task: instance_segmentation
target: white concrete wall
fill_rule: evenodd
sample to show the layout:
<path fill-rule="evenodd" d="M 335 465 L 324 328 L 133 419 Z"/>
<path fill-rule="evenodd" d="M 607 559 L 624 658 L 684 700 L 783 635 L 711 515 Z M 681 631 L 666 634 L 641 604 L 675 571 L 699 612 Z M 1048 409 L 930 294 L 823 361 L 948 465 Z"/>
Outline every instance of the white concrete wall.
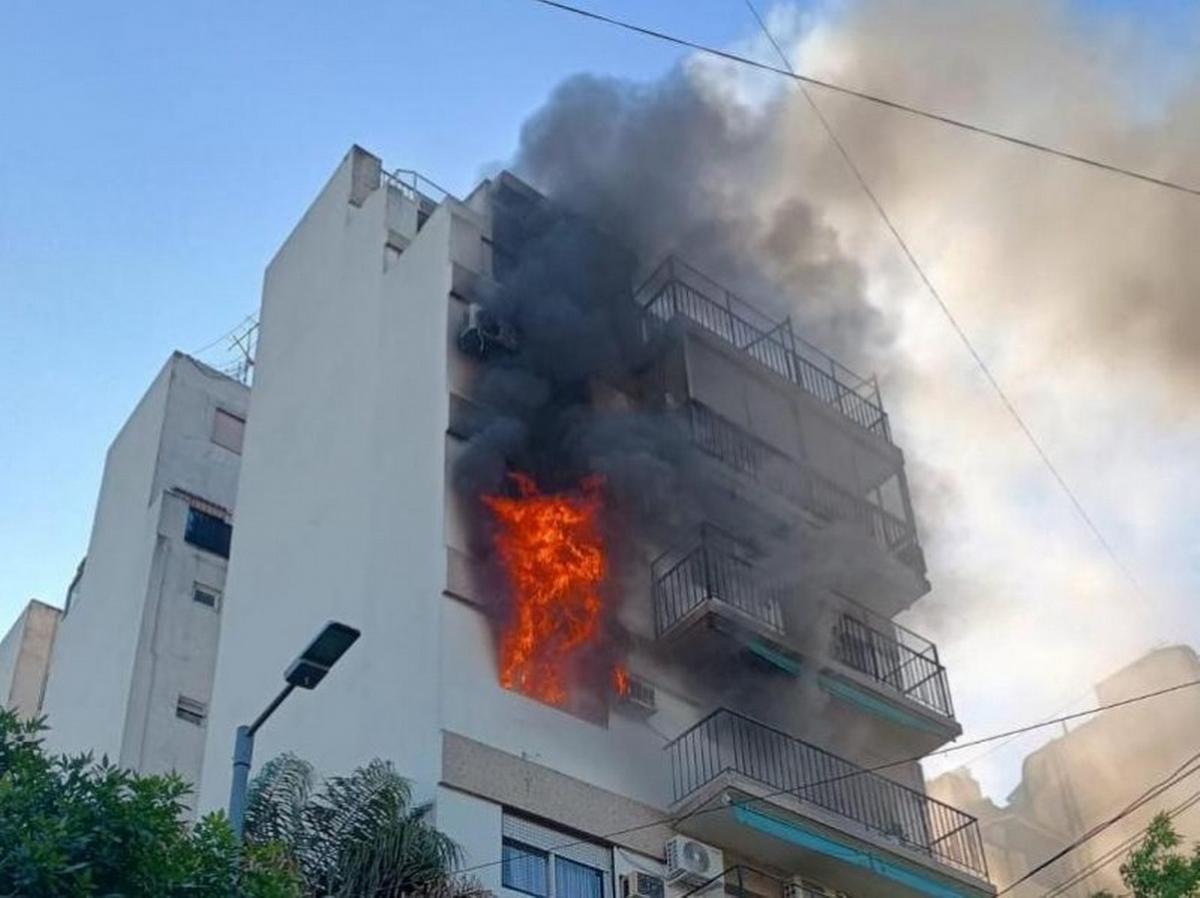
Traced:
<path fill-rule="evenodd" d="M 59 609 L 36 600 L 31 600 L 0 643 L 0 704 L 15 711 L 22 717 L 34 717 L 40 713 L 49 666 L 51 652 L 61 613 Z"/>
<path fill-rule="evenodd" d="M 213 421 L 218 408 L 245 417 L 249 388 L 177 352 L 170 358 L 110 448 L 83 575 L 56 641 L 45 706 L 51 728 L 47 742 L 54 751 L 92 751 L 144 772 L 177 771 L 191 781 L 199 775 L 204 733 L 174 716 L 179 693 L 204 701 L 209 695 L 218 631 L 215 612 L 192 602 L 192 587 L 197 581 L 220 587 L 225 560 L 185 543 L 186 501 L 168 492 L 179 488 L 230 510 L 235 503 L 240 455 L 211 441 Z"/>
<path fill-rule="evenodd" d="M 389 223 L 402 226 L 402 216 L 387 214 L 387 190 L 371 188 L 379 162 L 356 148 L 342 164 L 268 267 L 264 287 L 254 393 L 247 432 L 235 543 L 229 573 L 201 796 L 204 809 L 227 801 L 230 749 L 235 727 L 252 719 L 281 687 L 283 669 L 328 619 L 338 619 L 363 630 L 362 638 L 316 691 L 295 693 L 257 734 L 257 764 L 284 750 L 298 751 L 326 772 L 343 772 L 376 756 L 392 759 L 426 797 L 431 796 L 439 768 L 438 621 L 446 565 L 442 528 L 444 486 L 442 445 L 447 421 L 446 298 L 451 286 L 451 250 L 465 210 L 438 209 L 403 252 L 383 261 Z"/>
<path fill-rule="evenodd" d="M 149 568 L 155 541 L 150 506 L 154 499 L 153 485 L 172 367 L 169 362 L 160 372 L 108 450 L 88 551 L 85 571 L 70 611 L 60 623 L 44 704 L 50 728 L 46 741 L 47 749 L 63 752 L 93 751 L 116 760 L 120 755 L 129 689 L 136 657 Z"/>

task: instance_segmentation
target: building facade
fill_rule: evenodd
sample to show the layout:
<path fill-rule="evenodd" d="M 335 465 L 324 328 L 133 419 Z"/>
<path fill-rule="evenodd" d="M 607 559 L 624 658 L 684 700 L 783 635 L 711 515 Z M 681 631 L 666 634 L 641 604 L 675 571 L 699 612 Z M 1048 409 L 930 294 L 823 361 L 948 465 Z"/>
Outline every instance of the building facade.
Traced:
<path fill-rule="evenodd" d="M 1024 758 L 1021 781 L 1001 807 L 985 797 L 968 772 L 958 769 L 930 781 L 929 791 L 968 810 L 979 818 L 987 856 L 997 884 L 1004 887 L 1079 837 L 1098 821 L 1109 819 L 1140 794 L 1146 782 L 1163 780 L 1195 754 L 1200 741 L 1200 710 L 1194 688 L 1184 688 L 1144 701 L 1105 711 L 1057 737 Z M 1197 784 L 1186 778 L 1051 866 L 1012 893 L 1019 898 L 1038 896 L 1061 887 L 1061 894 L 1083 898 L 1104 889 L 1124 891 L 1118 868 L 1155 812 L 1170 812 L 1176 829 L 1188 843 L 1200 837 L 1200 812 L 1196 812 Z M 1192 647 L 1177 645 L 1153 650 L 1095 685 L 1098 705 L 1115 704 L 1140 695 L 1200 681 L 1200 661 Z"/>
<path fill-rule="evenodd" d="M 37 600 L 31 600 L 0 643 L 0 706 L 16 711 L 23 718 L 36 717 L 41 711 L 53 645 L 61 613 L 60 609 Z"/>
<path fill-rule="evenodd" d="M 874 380 L 858 378 L 793 334 L 789 322 L 769 319 L 680 260 L 656 260 L 622 306 L 634 313 L 547 358 L 555 326 L 580 336 L 552 304 L 534 313 L 517 294 L 539 291 L 525 259 L 558 233 L 539 225 L 546 201 L 510 174 L 486 181 L 461 202 L 384 173 L 379 158 L 353 147 L 266 269 L 257 356 L 201 783 L 201 808 L 225 805 L 234 728 L 255 718 L 281 685 L 281 671 L 329 618 L 358 627 L 363 636 L 316 691 L 292 695 L 257 734 L 256 762 L 293 750 L 325 772 L 341 773 L 377 757 L 391 760 L 435 806 L 437 825 L 465 847 L 465 866 L 498 894 L 561 898 L 735 892 L 796 898 L 839 892 L 860 898 L 982 896 L 992 893 L 975 819 L 926 795 L 917 759 L 960 733 L 935 645 L 891 621 L 929 589 L 898 449 Z M 545 507 L 567 494 L 573 548 L 600 549 L 609 575 L 572 594 L 586 613 L 577 632 L 551 628 L 523 656 L 511 643 L 516 620 L 545 624 L 520 586 L 522 525 L 498 540 L 503 509 Z M 560 470 L 603 475 L 604 486 L 501 487 L 506 446 L 552 480 L 546 454 L 572 457 Z M 542 394 L 518 363 L 539 352 L 544 371 L 570 370 L 570 388 Z M 588 490 L 622 501 L 629 520 L 592 529 L 583 520 L 598 500 Z M 610 336 L 633 361 L 615 370 L 583 363 Z M 553 450 L 529 436 L 558 402 Z M 561 440 L 560 424 L 582 418 L 588 427 Z M 661 482 L 680 494 L 653 493 Z"/>
<path fill-rule="evenodd" d="M 176 772 L 192 783 L 199 779 L 217 643 L 249 388 L 180 353 L 174 353 L 157 376 L 108 450 L 87 556 L 71 588 L 55 642 L 43 709 L 48 718 L 47 748 L 61 752 L 91 752 L 142 773 Z"/>

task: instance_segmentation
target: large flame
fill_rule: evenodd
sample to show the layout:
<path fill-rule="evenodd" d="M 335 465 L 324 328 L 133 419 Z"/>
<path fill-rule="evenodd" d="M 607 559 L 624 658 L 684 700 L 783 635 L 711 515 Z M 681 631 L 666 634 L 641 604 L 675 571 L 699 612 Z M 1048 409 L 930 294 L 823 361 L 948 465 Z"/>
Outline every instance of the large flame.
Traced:
<path fill-rule="evenodd" d="M 498 554 L 508 578 L 512 594 L 512 609 L 500 646 L 500 683 L 548 703 L 560 706 L 566 701 L 576 653 L 601 635 L 602 617 L 601 587 L 607 572 L 607 561 L 599 520 L 602 504 L 599 477 L 586 480 L 577 493 L 551 494 L 542 493 L 530 476 L 513 473 L 517 496 L 483 496 L 499 525 L 495 539 Z"/>

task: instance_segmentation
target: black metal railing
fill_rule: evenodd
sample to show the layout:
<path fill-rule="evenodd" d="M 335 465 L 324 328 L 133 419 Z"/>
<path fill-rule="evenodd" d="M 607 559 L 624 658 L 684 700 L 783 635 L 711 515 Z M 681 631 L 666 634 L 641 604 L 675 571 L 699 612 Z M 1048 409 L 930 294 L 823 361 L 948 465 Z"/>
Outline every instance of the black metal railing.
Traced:
<path fill-rule="evenodd" d="M 734 773 L 768 787 L 780 797 L 787 795 L 813 805 L 941 863 L 986 879 L 987 871 L 977 820 L 969 814 L 858 766 L 827 751 L 727 709 L 719 709 L 668 744 L 674 801 L 679 802 L 725 773 Z"/>
<path fill-rule="evenodd" d="M 834 626 L 832 654 L 841 663 L 866 675 L 945 717 L 954 718 L 954 713 L 946 671 L 939 661 L 934 644 L 889 621 L 875 627 L 863 621 L 863 615 L 857 612 L 840 614 Z"/>
<path fill-rule="evenodd" d="M 914 527 L 908 522 L 870 501 L 855 494 L 757 438 L 700 403 L 690 402 L 688 408 L 688 424 L 694 444 L 703 451 L 772 492 L 786 497 L 822 520 L 849 524 L 877 542 L 903 562 L 923 574 L 924 560 Z"/>
<path fill-rule="evenodd" d="M 890 443 L 891 437 L 887 416 L 883 409 L 876 378 L 862 378 L 820 350 L 794 335 L 790 317 L 779 321 L 773 320 L 679 259 L 669 256 L 638 289 L 636 297 L 644 313 L 644 335 L 649 337 L 675 317 L 685 318 L 720 338 L 839 412 L 847 418 Z"/>
<path fill-rule="evenodd" d="M 731 538 L 714 528 L 705 526 L 696 545 L 685 551 L 664 553 L 652 566 L 656 634 L 662 637 L 696 608 L 708 601 L 719 601 L 752 619 L 756 623 L 780 635 L 784 634 L 783 597 L 780 591 L 761 582 L 744 550 Z"/>
<path fill-rule="evenodd" d="M 790 640 L 786 620 L 788 602 L 797 600 L 794 589 L 769 581 L 758 571 L 746 548 L 726 532 L 707 524 L 701 527 L 699 537 L 682 550 L 667 550 L 653 562 L 651 572 L 656 636 L 664 637 L 707 601 L 721 603 L 798 651 L 805 650 L 799 640 Z M 947 676 L 934 643 L 842 596 L 846 609 L 839 613 L 832 626 L 830 655 L 839 662 L 866 675 L 877 682 L 946 717 L 954 717 Z"/>

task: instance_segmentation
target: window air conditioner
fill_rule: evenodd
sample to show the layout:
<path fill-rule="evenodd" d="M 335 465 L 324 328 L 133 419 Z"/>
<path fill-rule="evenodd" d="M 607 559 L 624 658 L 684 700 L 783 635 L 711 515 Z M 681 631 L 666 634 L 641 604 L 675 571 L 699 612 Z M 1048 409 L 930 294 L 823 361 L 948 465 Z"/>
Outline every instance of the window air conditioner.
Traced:
<path fill-rule="evenodd" d="M 517 335 L 513 327 L 490 310 L 478 303 L 469 303 L 457 339 L 459 350 L 483 360 L 497 353 L 511 353 L 516 351 L 518 347 Z"/>
<path fill-rule="evenodd" d="M 665 886 L 663 878 L 655 875 L 634 871 L 622 877 L 621 884 L 621 898 L 664 898 Z"/>

